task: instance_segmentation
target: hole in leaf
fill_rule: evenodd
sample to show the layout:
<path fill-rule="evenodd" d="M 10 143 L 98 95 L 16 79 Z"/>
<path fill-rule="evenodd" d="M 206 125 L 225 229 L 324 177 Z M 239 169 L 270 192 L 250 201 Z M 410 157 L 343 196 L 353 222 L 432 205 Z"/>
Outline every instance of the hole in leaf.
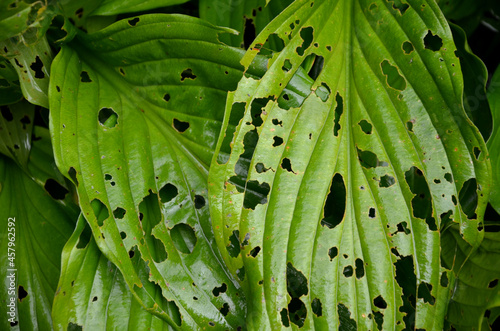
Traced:
<path fill-rule="evenodd" d="M 355 320 L 350 317 L 351 313 L 347 307 L 344 304 L 340 303 L 337 306 L 338 313 L 339 319 L 339 323 L 338 330 L 357 330 L 357 324 Z"/>
<path fill-rule="evenodd" d="M 256 30 L 255 26 L 253 22 L 253 19 L 245 17 L 245 21 L 243 35 L 243 41 L 244 45 L 243 45 L 245 49 L 248 49 L 255 39 L 256 35 Z"/>
<path fill-rule="evenodd" d="M 254 258 L 256 258 L 261 249 L 259 246 L 257 246 L 248 254 Z"/>
<path fill-rule="evenodd" d="M 118 207 L 113 211 L 113 215 L 115 219 L 123 219 L 124 215 L 126 214 L 126 210 L 120 207 Z"/>
<path fill-rule="evenodd" d="M 120 74 L 123 76 L 125 76 L 126 75 L 124 70 L 121 66 L 119 69 Z"/>
<path fill-rule="evenodd" d="M 300 36 L 303 40 L 303 42 L 301 46 L 297 47 L 296 51 L 299 56 L 303 56 L 305 51 L 305 50 L 309 48 L 312 42 L 313 38 L 313 28 L 311 27 L 302 27 L 300 31 Z"/>
<path fill-rule="evenodd" d="M 44 65 L 43 64 L 43 63 L 37 54 L 35 61 L 30 66 L 30 67 L 35 73 L 35 78 L 39 79 L 43 79 L 45 76 L 45 75 L 42 69 Z"/>
<path fill-rule="evenodd" d="M 445 288 L 448 287 L 449 282 L 447 274 L 447 272 L 443 272 L 441 275 L 440 281 L 440 285 Z"/>
<path fill-rule="evenodd" d="M 365 120 L 361 120 L 358 124 L 359 124 L 362 130 L 365 134 L 371 134 L 373 126 L 369 122 Z"/>
<path fill-rule="evenodd" d="M 273 118 L 272 123 L 277 126 L 284 126 L 282 125 L 283 123 L 284 122 L 277 120 L 279 119 L 274 119 Z"/>
<path fill-rule="evenodd" d="M 99 112 L 98 117 L 99 123 L 104 126 L 108 128 L 112 128 L 116 126 L 118 122 L 118 115 L 113 109 L 109 108 L 101 108 Z"/>
<path fill-rule="evenodd" d="M 421 170 L 416 167 L 411 167 L 405 174 L 405 178 L 409 186 L 412 193 L 415 194 L 414 198 L 412 200 L 412 205 L 413 213 L 414 217 L 419 218 L 425 220 L 428 226 L 431 231 L 436 231 L 437 229 L 436 222 L 433 216 L 432 203 L 432 197 L 426 180 Z"/>
<path fill-rule="evenodd" d="M 386 302 L 381 295 L 380 295 L 373 299 L 373 301 L 375 306 L 380 309 L 385 309 L 387 308 L 387 304 Z"/>
<path fill-rule="evenodd" d="M 396 270 L 396 280 L 403 291 L 401 297 L 403 301 L 403 306 L 398 309 L 405 314 L 403 321 L 405 322 L 406 328 L 412 330 L 415 326 L 415 313 L 417 290 L 416 285 L 417 281 L 415 273 L 414 264 L 412 256 L 405 256 L 394 263 Z"/>
<path fill-rule="evenodd" d="M 238 278 L 240 281 L 244 281 L 245 277 L 245 268 L 243 267 L 239 268 L 241 269 L 237 269 L 236 274 Z"/>
<path fill-rule="evenodd" d="M 140 20 L 140 18 L 136 17 L 136 18 L 129 20 L 128 19 L 128 24 L 132 26 L 136 26 L 136 25 Z"/>
<path fill-rule="evenodd" d="M 290 326 L 289 321 L 288 310 L 285 308 L 283 308 L 280 313 L 282 325 L 286 327 L 288 327 Z"/>
<path fill-rule="evenodd" d="M 55 180 L 51 178 L 50 178 L 48 179 L 47 179 L 44 185 L 45 190 L 49 193 L 52 198 L 56 200 L 63 200 L 65 197 L 69 192 L 69 191 Z"/>
<path fill-rule="evenodd" d="M 437 35 L 433 35 L 431 31 L 429 29 L 427 34 L 424 38 L 424 44 L 425 48 L 435 52 L 435 51 L 439 51 L 443 45 L 443 42 L 441 38 Z"/>
<path fill-rule="evenodd" d="M 132 259 L 133 258 L 135 254 L 134 250 L 131 250 L 127 253 L 129 254 L 129 258 Z"/>
<path fill-rule="evenodd" d="M 281 163 L 281 167 L 289 172 L 294 173 L 295 173 L 292 169 L 292 167 L 290 159 L 286 158 L 284 158 Z"/>
<path fill-rule="evenodd" d="M 9 122 L 13 120 L 13 115 L 9 107 L 7 106 L 0 106 L 1 113 L 5 120 Z"/>
<path fill-rule="evenodd" d="M 491 281 L 488 286 L 488 288 L 494 288 L 498 285 L 499 279 L 494 279 L 496 280 Z"/>
<path fill-rule="evenodd" d="M 266 168 L 264 164 L 262 163 L 257 163 L 255 167 L 255 168 L 258 174 L 259 173 L 263 173 L 269 170 L 270 170 L 270 168 Z"/>
<path fill-rule="evenodd" d="M 234 137 L 235 128 L 243 117 L 245 111 L 246 103 L 240 102 L 236 102 L 238 103 L 233 103 L 230 114 L 229 122 L 225 132 L 224 137 L 218 157 L 217 162 L 219 164 L 225 164 L 229 159 L 229 155 L 231 152 L 231 143 Z"/>
<path fill-rule="evenodd" d="M 307 279 L 302 272 L 298 270 L 289 262 L 287 264 L 287 290 L 289 294 L 292 298 L 299 298 L 304 295 L 308 295 L 308 286 Z"/>
<path fill-rule="evenodd" d="M 373 218 L 372 219 L 376 217 L 376 212 L 375 208 L 370 208 L 369 211 L 369 218 Z"/>
<path fill-rule="evenodd" d="M 229 312 L 229 305 L 228 303 L 224 303 L 222 307 L 219 310 L 223 316 L 227 316 Z"/>
<path fill-rule="evenodd" d="M 159 239 L 153 236 L 149 237 L 152 239 L 150 243 L 148 243 L 148 248 L 150 249 L 151 255 L 154 261 L 154 262 L 159 263 L 163 262 L 168 258 L 168 254 L 166 251 L 164 243 Z"/>
<path fill-rule="evenodd" d="M 108 181 L 112 179 L 112 176 L 109 174 L 105 174 L 104 178 L 107 182 Z"/>
<path fill-rule="evenodd" d="M 337 104 L 335 110 L 334 129 L 333 127 L 334 132 L 334 136 L 338 136 L 338 132 L 341 128 L 340 122 L 340 118 L 343 112 L 343 99 L 340 95 L 338 92 L 336 96 L 336 102 Z"/>
<path fill-rule="evenodd" d="M 160 200 L 162 203 L 166 203 L 171 201 L 172 200 L 178 195 L 178 191 L 177 187 L 172 184 L 168 183 L 167 183 L 160 189 L 159 194 Z"/>
<path fill-rule="evenodd" d="M 169 101 L 171 97 L 170 98 L 170 94 L 166 93 L 163 98 L 167 103 Z"/>
<path fill-rule="evenodd" d="M 451 173 L 446 173 L 444 176 L 444 177 L 449 183 L 453 183 L 453 178 Z"/>
<path fill-rule="evenodd" d="M 78 184 L 79 184 L 76 176 L 76 172 L 75 168 L 71 167 L 70 168 L 68 171 L 68 174 L 72 180 L 75 185 L 78 186 Z"/>
<path fill-rule="evenodd" d="M 270 191 L 270 187 L 268 183 L 264 182 L 260 183 L 256 180 L 248 181 L 247 184 L 244 197 L 243 208 L 250 209 L 254 210 L 258 204 L 267 204 L 267 197 Z"/>
<path fill-rule="evenodd" d="M 379 161 L 377 157 L 377 155 L 370 151 L 363 151 L 356 147 L 357 148 L 358 158 L 360 162 L 363 167 L 369 169 L 369 168 L 384 167 L 388 166 L 388 163 L 383 161 Z"/>
<path fill-rule="evenodd" d="M 252 124 L 256 127 L 258 127 L 262 125 L 263 121 L 261 115 L 263 111 L 263 108 L 265 108 L 269 101 L 273 100 L 273 97 L 268 97 L 266 98 L 257 98 L 253 100 L 251 104 L 251 108 Z"/>
<path fill-rule="evenodd" d="M 82 8 L 80 8 L 76 10 L 75 13 L 76 16 L 81 19 L 83 15 L 84 9 Z"/>
<path fill-rule="evenodd" d="M 474 147 L 473 149 L 474 155 L 477 161 L 478 159 L 479 161 L 479 157 L 481 153 L 481 151 L 478 147 Z"/>
<path fill-rule="evenodd" d="M 290 71 L 292 69 L 292 65 L 289 59 L 287 59 L 284 61 L 284 65 L 282 66 L 282 70 L 286 72 Z"/>
<path fill-rule="evenodd" d="M 179 120 L 175 118 L 173 120 L 173 126 L 175 129 L 177 131 L 181 133 L 185 132 L 190 126 L 189 122 L 184 122 Z"/>
<path fill-rule="evenodd" d="M 92 236 L 90 228 L 88 224 L 86 224 L 84 229 L 81 233 L 79 237 L 79 239 L 77 245 L 76 244 L 77 249 L 83 249 L 87 246 L 90 241 L 90 239 Z"/>
<path fill-rule="evenodd" d="M 404 52 L 404 53 L 408 55 L 409 54 L 413 51 L 414 51 L 414 47 L 411 42 L 407 41 L 405 41 L 402 46 L 402 48 Z"/>
<path fill-rule="evenodd" d="M 333 247 L 329 249 L 328 254 L 330 258 L 330 262 L 331 261 L 338 255 L 338 249 L 337 247 Z"/>
<path fill-rule="evenodd" d="M 82 71 L 80 75 L 80 78 L 81 82 L 86 83 L 92 82 L 92 80 L 91 80 L 87 71 Z"/>
<path fill-rule="evenodd" d="M 391 0 L 388 2 L 393 2 L 393 9 L 397 10 L 399 11 L 401 15 L 403 15 L 409 7 L 409 5 L 401 0 Z"/>
<path fill-rule="evenodd" d="M 413 132 L 413 123 L 412 121 L 408 121 L 406 124 L 406 127 L 409 132 Z"/>
<path fill-rule="evenodd" d="M 344 267 L 343 272 L 344 277 L 348 278 L 352 277 L 354 271 L 352 266 L 348 265 L 349 266 Z"/>
<path fill-rule="evenodd" d="M 193 80 L 197 78 L 197 76 L 193 74 L 193 72 L 191 68 L 186 68 L 181 74 L 181 81 L 182 83 L 185 79 L 189 79 Z"/>
<path fill-rule="evenodd" d="M 379 187 L 387 188 L 393 186 L 395 183 L 395 178 L 391 176 L 386 174 L 380 178 Z"/>
<path fill-rule="evenodd" d="M 459 200 L 462 210 L 467 216 L 468 219 L 477 219 L 476 211 L 478 204 L 478 199 L 477 188 L 478 190 L 477 182 L 475 178 L 471 178 L 465 182 L 460 191 L 459 196 Z"/>
<path fill-rule="evenodd" d="M 196 209 L 200 209 L 204 207 L 206 203 L 204 197 L 200 195 L 195 195 L 194 201 L 195 207 Z"/>
<path fill-rule="evenodd" d="M 224 282 L 220 287 L 215 287 L 212 292 L 215 297 L 218 297 L 221 293 L 225 293 L 227 290 L 227 286 Z"/>
<path fill-rule="evenodd" d="M 365 275 L 364 264 L 362 260 L 358 258 L 358 259 L 355 260 L 355 271 L 356 277 L 357 279 L 361 279 Z"/>
<path fill-rule="evenodd" d="M 403 76 L 401 76 L 397 67 L 390 64 L 389 61 L 385 60 L 381 63 L 382 72 L 386 77 L 386 81 L 389 87 L 390 87 L 397 90 L 402 91 L 406 89 L 406 81 Z"/>
<path fill-rule="evenodd" d="M 94 302 L 98 300 L 98 297 L 96 296 L 94 296 L 92 300 L 92 302 Z"/>
<path fill-rule="evenodd" d="M 83 330 L 83 327 L 80 325 L 70 322 L 67 327 L 67 331 L 79 331 Z"/>
<path fill-rule="evenodd" d="M 326 226 L 330 229 L 334 228 L 341 223 L 344 217 L 346 205 L 346 189 L 343 177 L 337 172 L 332 179 L 332 182 L 330 187 L 330 191 L 327 197 L 324 207 L 323 217 L 324 217 L 321 221 L 321 226 Z"/>
<path fill-rule="evenodd" d="M 18 289 L 18 298 L 21 303 L 22 301 L 22 300 L 28 296 L 28 294 L 24 288 L 23 286 L 19 286 Z"/>
<path fill-rule="evenodd" d="M 372 311 L 374 316 L 375 321 L 377 325 L 377 329 L 380 330 L 384 329 L 383 328 L 384 316 L 381 312 L 376 312 Z"/>
<path fill-rule="evenodd" d="M 409 228 L 408 230 L 408 225 L 406 221 L 404 221 L 397 224 L 397 232 L 404 233 L 407 235 L 409 235 L 411 232 Z"/>
<path fill-rule="evenodd" d="M 274 139 L 273 147 L 276 147 L 282 145 L 284 141 L 283 140 L 281 137 L 276 136 L 272 138 Z"/>
<path fill-rule="evenodd" d="M 322 315 L 322 304 L 319 298 L 314 298 L 311 304 L 311 307 L 313 312 L 317 317 L 321 317 Z"/>
<path fill-rule="evenodd" d="M 120 236 L 122 240 L 126 239 L 127 236 L 125 232 L 121 231 L 120 234 Z"/>
<path fill-rule="evenodd" d="M 418 288 L 418 298 L 422 298 L 423 299 L 425 303 L 429 303 L 430 305 L 434 305 L 435 303 L 435 297 L 431 295 L 432 287 L 432 285 L 425 282 L 421 282 Z"/>
<path fill-rule="evenodd" d="M 232 234 L 229 238 L 229 243 L 227 247 L 226 245 L 226 248 L 228 252 L 231 257 L 237 257 L 240 253 L 241 249 L 240 247 L 239 230 L 234 230 Z"/>
<path fill-rule="evenodd" d="M 197 238 L 195 232 L 193 228 L 187 224 L 183 223 L 179 223 L 170 230 L 170 234 L 175 247 L 177 248 L 177 250 L 183 253 L 188 254 L 192 253 L 194 249 L 197 242 Z"/>
<path fill-rule="evenodd" d="M 103 222 L 109 217 L 109 212 L 107 206 L 102 202 L 98 199 L 96 198 L 91 201 L 91 206 L 93 210 L 95 216 L 97 220 L 97 222 L 99 226 L 103 226 Z"/>
<path fill-rule="evenodd" d="M 288 305 L 288 308 L 291 322 L 296 325 L 300 328 L 303 327 L 305 319 L 306 319 L 307 315 L 307 310 L 303 301 L 298 298 L 292 298 L 292 299 Z"/>

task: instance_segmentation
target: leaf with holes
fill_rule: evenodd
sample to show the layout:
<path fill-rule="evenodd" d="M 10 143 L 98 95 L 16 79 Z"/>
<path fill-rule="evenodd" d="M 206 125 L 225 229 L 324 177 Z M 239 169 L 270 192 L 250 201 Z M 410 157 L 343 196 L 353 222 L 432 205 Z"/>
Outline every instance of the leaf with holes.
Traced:
<path fill-rule="evenodd" d="M 26 170 L 29 155 L 31 148 L 31 138 L 34 119 L 34 106 L 26 101 L 22 101 L 17 103 L 6 106 L 0 106 L 0 153 L 1 153 L 9 157 L 21 166 L 22 170 Z"/>
<path fill-rule="evenodd" d="M 7 105 L 19 102 L 23 97 L 19 83 L 17 73 L 10 63 L 9 61 L 0 61 L 0 106 Z"/>
<path fill-rule="evenodd" d="M 500 288 L 498 284 L 500 277 L 500 264 L 491 262 L 500 260 L 500 232 L 487 232 L 483 241 L 478 249 L 474 250 L 460 236 L 458 229 L 455 225 L 444 234 L 442 254 L 445 265 L 449 268 L 453 268 L 458 273 L 452 297 L 451 295 L 446 320 L 458 330 L 481 330 L 481 325 L 487 322 L 483 317 L 488 312 L 500 306 Z M 448 282 L 445 278 L 440 282 Z"/>
<path fill-rule="evenodd" d="M 273 34 L 282 39 L 285 47 L 270 58 L 267 73 L 259 80 L 245 76 L 228 98 L 223 128 L 217 149 L 230 152 L 229 157 L 214 156 L 209 177 L 209 191 L 212 220 L 216 240 L 225 262 L 242 283 L 248 301 L 247 322 L 248 328 L 275 329 L 290 326 L 308 329 L 442 329 L 448 300 L 452 286 L 439 284 L 442 277 L 452 278 L 452 273 L 441 265 L 440 252 L 441 229 L 450 221 L 459 224 L 462 237 L 473 246 L 478 248 L 484 232 L 480 230 L 488 197 L 490 167 L 485 144 L 479 132 L 468 119 L 462 105 L 463 81 L 450 30 L 435 1 L 359 0 L 353 1 L 297 0 L 263 30 L 241 62 L 250 68 L 261 45 Z M 308 68 L 309 82 L 300 97 L 284 90 L 300 69 Z M 245 112 L 239 123 L 231 116 L 235 112 Z M 283 100 L 296 103 L 293 107 L 285 106 Z"/>
<path fill-rule="evenodd" d="M 161 287 L 164 298 L 178 306 L 182 321 L 181 328 L 195 329 L 213 325 L 222 328 L 235 328 L 244 324 L 245 301 L 238 284 L 225 268 L 217 250 L 210 227 L 206 178 L 220 129 L 227 90 L 235 89 L 243 69 L 239 62 L 243 52 L 220 43 L 216 36 L 227 31 L 195 18 L 177 15 L 147 15 L 123 20 L 95 34 L 80 34 L 70 43 L 64 46 L 53 62 L 50 90 L 50 123 L 58 167 L 77 185 L 80 206 L 91 228 L 98 246 L 109 260 L 118 266 L 135 297 L 148 296 L 138 269 L 129 256 L 139 254 L 149 269 L 148 280 Z M 141 301 L 149 312 L 155 313 L 177 328 L 176 320 L 162 309 L 162 301 Z M 219 296 L 213 295 L 213 289 L 225 283 L 227 290 Z"/>
<path fill-rule="evenodd" d="M 60 272 L 61 250 L 73 231 L 75 221 L 78 215 L 78 209 L 73 203 L 63 178 L 57 170 L 53 161 L 48 130 L 35 130 L 36 141 L 34 141 L 28 165 L 30 176 L 7 157 L 0 155 L 0 213 L 0 248 L 4 253 L 0 254 L 0 263 L 4 266 L 0 272 L 5 285 L 0 288 L 0 296 L 4 305 L 10 304 L 9 298 L 17 298 L 14 309 L 14 314 L 0 320 L 0 329 L 7 330 L 16 325 L 20 330 L 52 329 L 51 310 Z"/>
<path fill-rule="evenodd" d="M 92 330 L 117 329 L 122 330 L 133 329 L 172 330 L 166 322 L 144 310 L 129 289 L 120 271 L 100 251 L 83 216 L 80 216 L 75 231 L 65 246 L 62 256 L 62 270 L 57 292 L 55 297 L 52 315 L 55 330 L 63 330 L 80 327 Z M 147 280 L 148 268 L 138 254 L 132 258 L 132 263 L 138 267 L 140 277 L 147 288 L 141 300 L 153 305 L 153 298 L 162 303 L 161 308 L 166 311 L 174 308 L 173 315 L 177 314 L 177 322 L 180 322 L 178 312 L 175 312 L 176 306 L 163 298 L 159 287 Z"/>
<path fill-rule="evenodd" d="M 293 2 L 292 0 L 275 0 L 271 1 L 261 0 L 241 1 L 235 2 L 231 0 L 201 0 L 199 5 L 200 17 L 216 25 L 220 26 L 229 27 L 238 31 L 238 35 L 225 35 L 221 36 L 221 41 L 229 45 L 237 47 L 248 48 L 256 35 L 260 33 L 271 20 Z M 271 37 L 265 45 L 259 45 L 272 50 L 281 50 L 283 44 L 280 39 Z"/>

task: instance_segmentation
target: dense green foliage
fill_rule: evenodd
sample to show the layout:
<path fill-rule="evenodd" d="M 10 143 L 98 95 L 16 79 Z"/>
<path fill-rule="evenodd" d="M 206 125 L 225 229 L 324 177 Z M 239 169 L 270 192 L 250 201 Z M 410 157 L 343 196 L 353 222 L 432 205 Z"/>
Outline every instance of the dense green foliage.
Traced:
<path fill-rule="evenodd" d="M 1 304 L 14 312 L 0 319 L 1 330 L 199 330 L 288 330 L 489 330 L 500 323 L 500 227 L 500 70 L 496 70 L 500 45 L 500 8 L 496 1 L 422 0 L 90 0 L 85 2 L 72 0 L 0 0 L 0 276 L 6 280 L 0 290 Z"/>

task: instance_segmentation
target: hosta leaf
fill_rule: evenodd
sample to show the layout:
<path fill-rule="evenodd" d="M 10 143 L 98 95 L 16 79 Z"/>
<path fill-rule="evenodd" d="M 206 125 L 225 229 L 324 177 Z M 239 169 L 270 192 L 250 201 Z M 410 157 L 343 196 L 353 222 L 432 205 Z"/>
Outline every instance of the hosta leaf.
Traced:
<path fill-rule="evenodd" d="M 34 107 L 35 106 L 25 101 L 7 106 L 0 106 L 1 113 L 0 118 L 0 153 L 1 153 L 9 157 L 18 163 L 22 169 L 26 170 L 29 155 L 31 148 L 31 138 L 34 119 Z"/>
<path fill-rule="evenodd" d="M 248 47 L 258 33 L 260 33 L 268 23 L 289 5 L 294 1 L 290 0 L 273 0 L 269 2 L 269 0 L 234 1 L 230 0 L 200 0 L 199 5 L 200 17 L 216 25 L 233 28 L 241 33 L 234 35 L 225 35 L 221 36 L 221 41 L 229 45 L 237 47 Z M 267 47 L 273 50 L 277 49 L 281 49 L 279 39 L 275 40 L 271 39 Z"/>
<path fill-rule="evenodd" d="M 132 294 L 119 270 L 103 255 L 97 246 L 82 215 L 78 222 L 75 231 L 67 243 L 63 251 L 61 276 L 52 313 L 55 330 L 65 330 L 70 326 L 91 330 L 136 330 L 140 329 L 161 330 L 167 330 L 171 329 L 166 322 L 143 309 Z M 155 298 L 164 304 L 161 308 L 168 311 L 168 302 L 162 298 L 161 290 L 147 281 L 147 268 L 138 255 L 133 258 L 133 263 L 138 266 L 144 284 L 148 287 L 147 291 L 148 295 L 140 299 L 151 302 Z"/>
<path fill-rule="evenodd" d="M 23 1 L 15 0 L 2 0 L 0 3 L 0 41 L 14 36 L 24 31 L 28 28 L 29 24 L 29 17 L 33 6 Z"/>
<path fill-rule="evenodd" d="M 10 58 L 10 62 L 17 72 L 24 97 L 31 103 L 37 105 L 48 108 L 48 97 L 49 75 L 51 63 L 53 58 L 51 49 L 45 36 L 41 37 L 39 41 L 31 45 L 26 45 L 24 36 L 20 36 L 16 39 L 0 41 L 0 55 Z"/>
<path fill-rule="evenodd" d="M 443 259 L 448 267 L 455 269 L 458 275 L 447 313 L 447 321 L 458 330 L 480 330 L 482 323 L 487 322 L 483 318 L 486 311 L 500 306 L 500 289 L 498 283 L 500 279 L 500 266 L 497 262 L 500 258 L 500 232 L 486 232 L 484 240 L 477 250 L 473 250 L 461 237 L 457 228 L 453 227 L 443 235 Z"/>
<path fill-rule="evenodd" d="M 17 73 L 8 61 L 0 61 L 0 106 L 12 104 L 17 102 L 21 100 L 23 96 L 19 84 Z"/>
<path fill-rule="evenodd" d="M 53 63 L 50 90 L 50 121 L 58 167 L 77 185 L 79 200 L 84 215 L 91 227 L 97 244 L 107 258 L 119 268 L 133 293 L 146 307 L 176 327 L 176 323 L 162 311 L 160 301 L 154 307 L 139 298 L 146 294 L 139 272 L 128 256 L 134 247 L 150 269 L 149 280 L 160 286 L 164 297 L 178 306 L 182 319 L 182 328 L 191 329 L 214 325 L 225 328 L 241 326 L 245 309 L 243 296 L 236 281 L 229 275 L 217 253 L 210 226 L 207 199 L 206 177 L 220 129 L 227 90 L 234 89 L 242 74 L 241 51 L 222 45 L 217 39 L 217 34 L 227 31 L 198 19 L 176 15 L 147 15 L 121 21 L 97 33 L 89 35 L 81 33 L 70 43 L 63 47 Z"/>
<path fill-rule="evenodd" d="M 218 146 L 221 151 L 232 150 L 229 158 L 213 157 L 209 181 L 212 221 L 219 249 L 232 272 L 242 279 L 248 301 L 247 326 L 256 329 L 277 329 L 289 326 L 311 329 L 412 329 L 441 330 L 451 285 L 439 280 L 453 277 L 440 263 L 440 229 L 452 220 L 460 225 L 460 234 L 475 248 L 481 243 L 483 233 L 480 229 L 489 191 L 489 163 L 483 138 L 466 116 L 462 104 L 463 81 L 451 34 L 445 19 L 434 1 L 312 1 L 300 0 L 295 2 L 264 29 L 241 62 L 248 67 L 271 33 L 284 40 L 285 48 L 271 58 L 267 74 L 260 81 L 245 76 L 228 99 L 224 127 Z M 312 57 L 324 66 L 312 65 L 306 97 L 282 91 L 301 65 Z M 243 111 L 244 115 L 235 131 L 230 125 L 238 124 L 236 113 Z M 284 101 L 295 102 L 295 107 L 285 106 Z"/>
<path fill-rule="evenodd" d="M 497 70 L 491 80 L 488 89 L 488 100 L 492 111 L 493 119 L 493 131 L 489 139 L 487 144 L 491 159 L 493 179 L 492 180 L 492 191 L 490 197 L 490 202 L 497 212 L 500 213 L 500 70 Z"/>
<path fill-rule="evenodd" d="M 11 301 L 11 285 L 7 277 L 13 271 L 16 275 L 16 280 L 13 286 L 14 296 L 17 309 L 13 324 L 4 316 L 1 321 L 0 330 L 48 330 L 52 329 L 51 312 L 52 303 L 60 272 L 61 252 L 64 245 L 71 235 L 78 212 L 67 192 L 64 181 L 54 165 L 48 130 L 37 130 L 30 157 L 29 170 L 31 176 L 19 168 L 15 162 L 0 154 L 0 216 L 0 248 L 3 252 L 0 256 L 1 269 L 0 275 L 5 281 L 0 289 L 0 296 L 4 307 Z M 15 226 L 13 231 L 9 231 L 8 222 L 15 218 Z M 15 257 L 8 258 L 8 247 L 15 249 Z"/>
<path fill-rule="evenodd" d="M 464 78 L 464 107 L 466 112 L 469 117 L 479 129 L 484 139 L 487 140 L 491 133 L 492 129 L 492 117 L 491 112 L 486 95 L 486 85 L 488 78 L 488 72 L 486 67 L 479 57 L 473 54 L 467 42 L 465 32 L 458 26 L 454 24 L 450 24 L 457 50 L 456 55 L 459 57 Z"/>

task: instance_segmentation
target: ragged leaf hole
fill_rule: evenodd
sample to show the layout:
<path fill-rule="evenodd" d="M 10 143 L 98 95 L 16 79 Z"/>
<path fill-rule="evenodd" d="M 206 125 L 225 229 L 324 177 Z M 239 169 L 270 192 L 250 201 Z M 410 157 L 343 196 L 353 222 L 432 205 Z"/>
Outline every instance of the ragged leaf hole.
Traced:
<path fill-rule="evenodd" d="M 128 24 L 133 27 L 137 25 L 137 24 L 140 20 L 139 16 L 138 18 L 137 16 L 136 18 L 128 20 Z"/>
<path fill-rule="evenodd" d="M 114 128 L 118 123 L 118 114 L 111 108 L 101 108 L 98 114 L 98 120 L 101 125 L 106 127 L 109 128 Z"/>
<path fill-rule="evenodd" d="M 190 123 L 188 122 L 181 121 L 175 118 L 173 120 L 173 125 L 174 129 L 180 133 L 182 133 L 186 131 L 190 126 Z"/>
<path fill-rule="evenodd" d="M 424 38 L 423 40 L 424 42 L 424 46 L 425 48 L 435 52 L 440 50 L 441 49 L 443 45 L 443 41 L 442 40 L 437 34 L 435 35 L 430 31 L 432 30 L 428 30 L 428 32 Z"/>
<path fill-rule="evenodd" d="M 197 77 L 193 72 L 191 68 L 188 68 L 184 70 L 183 71 L 181 74 L 181 82 L 182 82 L 187 79 L 195 80 Z"/>
<path fill-rule="evenodd" d="M 65 196 L 70 192 L 67 189 L 55 180 L 51 178 L 50 178 L 48 179 L 47 179 L 44 185 L 44 189 L 48 192 L 51 197 L 56 200 L 64 200 Z"/>

